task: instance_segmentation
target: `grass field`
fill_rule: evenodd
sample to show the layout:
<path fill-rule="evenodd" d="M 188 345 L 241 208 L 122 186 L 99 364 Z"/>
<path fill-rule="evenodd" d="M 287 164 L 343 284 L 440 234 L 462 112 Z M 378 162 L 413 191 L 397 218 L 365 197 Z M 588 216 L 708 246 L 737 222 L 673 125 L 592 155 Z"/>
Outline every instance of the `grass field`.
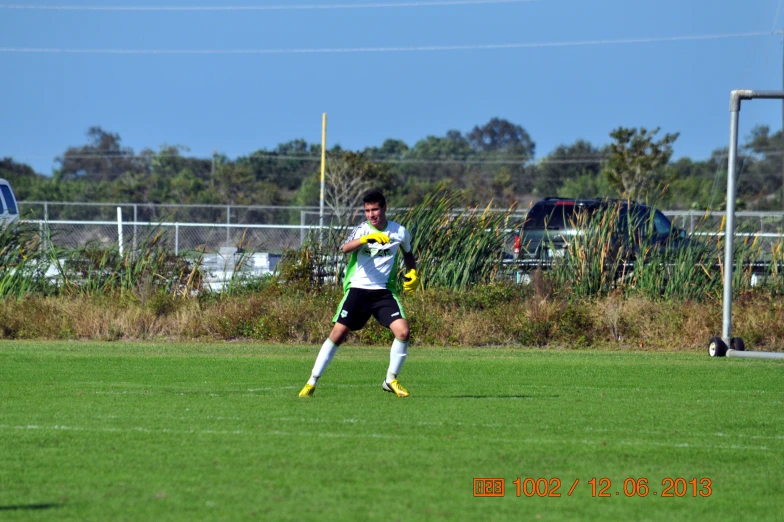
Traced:
<path fill-rule="evenodd" d="M 297 399 L 319 348 L 224 343 L 216 344 L 49 343 L 7 342 L 0 344 L 0 519 L 9 520 L 384 520 L 781 520 L 784 502 L 784 366 L 781 362 L 710 358 L 705 354 L 591 352 L 491 349 L 413 349 L 400 379 L 413 394 L 405 400 L 379 390 L 388 362 L 388 348 L 342 347 L 311 399 Z M 514 479 L 560 479 L 559 497 L 517 496 Z M 474 498 L 474 477 L 505 478 L 504 498 Z M 622 485 L 627 478 L 648 480 L 649 495 L 626 497 Z M 667 477 L 686 479 L 687 494 L 664 498 Z M 596 495 L 604 487 L 603 476 L 610 480 L 609 497 L 594 497 L 589 480 L 596 478 Z M 697 478 L 697 497 L 688 481 Z"/>

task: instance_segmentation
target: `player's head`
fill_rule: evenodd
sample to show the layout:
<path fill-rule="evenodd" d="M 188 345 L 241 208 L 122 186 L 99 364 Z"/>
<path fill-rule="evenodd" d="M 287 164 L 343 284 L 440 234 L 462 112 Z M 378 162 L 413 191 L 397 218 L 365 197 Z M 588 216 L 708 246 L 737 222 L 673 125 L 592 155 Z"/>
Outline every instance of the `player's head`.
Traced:
<path fill-rule="evenodd" d="M 363 198 L 363 205 L 366 217 L 372 226 L 379 229 L 385 228 L 386 224 L 386 218 L 385 214 L 386 208 L 386 201 L 384 196 L 379 190 L 374 190 L 365 194 Z"/>
<path fill-rule="evenodd" d="M 384 196 L 382 192 L 378 190 L 373 190 L 366 193 L 363 197 L 363 204 L 373 203 L 377 203 L 381 207 L 386 207 L 386 201 Z"/>

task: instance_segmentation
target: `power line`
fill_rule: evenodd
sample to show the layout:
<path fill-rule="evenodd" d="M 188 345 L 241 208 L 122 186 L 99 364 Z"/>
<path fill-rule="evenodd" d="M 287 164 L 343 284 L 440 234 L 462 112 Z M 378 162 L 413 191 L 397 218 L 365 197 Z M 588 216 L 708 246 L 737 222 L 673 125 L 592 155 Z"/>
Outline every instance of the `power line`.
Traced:
<path fill-rule="evenodd" d="M 499 4 L 528 3 L 537 2 L 542 0 L 447 0 L 445 1 L 420 1 L 396 3 L 342 4 L 312 5 L 282 5 L 260 6 L 93 6 L 59 5 L 5 4 L 0 4 L 0 9 L 21 10 L 89 11 L 203 11 L 272 11 L 295 10 L 320 10 L 353 9 L 403 8 L 416 7 L 434 7 L 472 5 Z"/>
<path fill-rule="evenodd" d="M 0 48 L 1 53 L 28 53 L 51 54 L 55 53 L 76 54 L 158 54 L 162 55 L 187 54 L 193 55 L 244 54 L 309 54 L 354 53 L 409 52 L 455 51 L 474 50 L 497 50 L 510 49 L 567 47 L 674 42 L 766 36 L 776 33 L 769 31 L 711 34 L 665 37 L 631 38 L 622 39 L 600 40 L 541 42 L 498 44 L 420 46 L 400 47 L 315 48 L 287 49 L 83 49 L 61 48 L 31 48 L 9 47 Z"/>
<path fill-rule="evenodd" d="M 456 157 L 430 157 L 406 158 L 395 155 L 374 155 L 364 157 L 368 161 L 374 163 L 407 164 L 425 164 L 516 165 L 573 164 L 601 164 L 608 160 L 606 156 L 581 156 L 558 159 L 546 157 L 535 160 L 527 156 L 507 156 L 503 159 L 471 159 L 464 156 Z M 36 159 L 50 158 L 59 161 L 66 159 L 126 159 L 179 158 L 184 160 L 211 161 L 214 156 L 200 154 L 188 155 L 160 152 L 151 152 L 147 154 L 134 153 L 130 154 L 60 154 L 24 153 L 20 154 L 0 153 L 0 158 L 9 157 Z M 230 161 L 257 159 L 314 162 L 320 162 L 320 156 L 294 155 L 284 154 L 254 152 L 246 155 L 237 155 L 235 159 Z M 750 157 L 757 153 L 766 156 L 784 156 L 784 149 L 777 147 L 768 147 L 746 153 L 741 155 Z M 705 162 L 715 159 L 714 155 L 705 159 L 695 160 Z M 721 154 L 726 156 L 726 151 Z"/>
<path fill-rule="evenodd" d="M 407 158 L 391 154 L 365 155 L 366 160 L 373 163 L 408 164 L 430 164 L 509 165 L 579 164 L 600 164 L 607 161 L 607 157 L 602 155 L 579 156 L 564 158 L 556 158 L 544 157 L 538 160 L 534 160 L 528 156 L 516 155 L 504 156 L 504 159 L 471 159 L 464 156 L 454 157 L 447 156 Z M 211 161 L 214 156 L 205 154 L 184 155 L 179 153 L 171 153 L 151 151 L 147 153 L 127 153 L 113 154 L 109 153 L 61 154 L 26 153 L 16 154 L 0 153 L 0 158 L 11 157 L 36 159 L 49 158 L 59 161 L 66 159 L 130 159 L 177 158 L 193 161 Z M 321 157 L 317 154 L 313 155 L 280 154 L 272 152 L 256 152 L 238 156 L 230 161 L 258 159 L 312 162 L 319 162 Z M 784 156 L 784 148 L 778 147 L 764 147 L 743 155 L 760 154 L 767 156 Z M 716 158 L 712 156 L 706 159 L 694 161 L 709 161 Z M 721 157 L 720 163 L 726 155 L 725 150 Z M 331 155 L 335 153 L 327 151 Z"/>
<path fill-rule="evenodd" d="M 579 156 L 564 158 L 554 158 L 544 157 L 538 160 L 534 160 L 527 156 L 514 155 L 504 156 L 504 159 L 471 159 L 464 156 L 454 157 L 447 156 L 407 158 L 390 154 L 365 156 L 366 160 L 373 163 L 408 164 L 430 164 L 513 165 L 576 164 L 600 164 L 607 161 L 607 157 L 600 155 Z M 151 151 L 147 153 L 139 153 L 103 154 L 97 153 L 75 154 L 61 154 L 26 153 L 18 154 L 0 153 L 0 158 L 9 157 L 36 159 L 50 158 L 59 161 L 66 159 L 130 159 L 177 158 L 193 161 L 209 161 L 213 160 L 213 155 L 200 154 L 186 155 L 175 153 L 157 152 Z M 257 151 L 249 154 L 237 155 L 235 159 L 230 161 L 257 159 L 314 162 L 320 162 L 320 155 L 296 155 Z M 784 156 L 784 148 L 778 147 L 765 147 L 742 154 L 747 157 L 756 154 L 762 154 L 766 156 Z M 706 159 L 693 161 L 709 161 L 716 158 L 712 155 Z M 720 163 L 726 155 L 725 150 L 721 157 Z"/>
<path fill-rule="evenodd" d="M 601 156 L 579 157 L 564 159 L 553 159 L 543 158 L 537 161 L 533 161 L 529 158 L 524 156 L 496 160 L 456 158 L 433 158 L 429 159 L 392 157 L 388 156 L 367 156 L 367 161 L 374 163 L 405 164 L 428 164 L 437 165 L 441 164 L 494 165 L 555 164 L 582 164 L 603 163 L 607 159 Z M 138 158 L 149 159 L 157 157 L 180 158 L 186 160 L 210 161 L 213 156 L 186 156 L 177 154 L 159 153 L 146 154 L 72 154 L 64 155 L 22 154 L 15 156 L 21 158 L 52 158 L 61 161 L 65 159 L 131 159 Z M 258 158 L 268 160 L 319 162 L 321 156 L 281 155 L 272 153 L 264 154 L 257 153 L 240 157 L 247 159 Z"/>
<path fill-rule="evenodd" d="M 194 153 L 190 155 L 174 152 L 155 152 L 149 149 L 139 153 L 129 152 L 113 153 L 109 152 L 103 153 L 90 153 L 74 154 L 61 153 L 51 154 L 36 152 L 18 154 L 19 157 L 36 158 L 64 158 L 66 154 L 68 158 L 139 158 L 170 157 L 188 159 L 199 159 L 210 160 L 213 156 L 212 154 Z M 289 159 L 311 161 L 320 161 L 320 153 L 308 154 L 284 154 L 267 151 L 258 151 L 238 156 L 247 159 L 261 158 L 266 159 Z M 419 160 L 423 157 L 406 159 L 397 154 L 364 154 L 364 157 L 380 161 L 404 161 Z M 432 160 L 445 161 L 474 161 L 463 156 L 437 156 L 428 158 Z M 503 155 L 505 161 L 523 162 L 531 160 L 530 156 L 524 155 Z M 345 151 L 332 152 L 328 150 L 329 155 L 340 154 Z M 346 151 L 358 154 L 363 155 L 363 152 Z M 596 157 L 591 156 L 583 158 L 591 159 Z M 489 162 L 494 160 L 478 160 Z M 428 160 L 426 155 L 423 160 Z M 0 153 L 0 159 L 4 155 Z M 217 152 L 217 156 L 223 155 Z"/>

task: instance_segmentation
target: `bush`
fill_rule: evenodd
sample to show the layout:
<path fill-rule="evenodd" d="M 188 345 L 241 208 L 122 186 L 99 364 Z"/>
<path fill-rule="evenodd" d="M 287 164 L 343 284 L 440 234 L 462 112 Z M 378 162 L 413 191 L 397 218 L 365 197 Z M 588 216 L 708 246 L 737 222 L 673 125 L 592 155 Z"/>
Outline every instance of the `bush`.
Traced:
<path fill-rule="evenodd" d="M 721 307 L 719 303 L 694 301 L 664 301 L 640 297 L 626 297 L 619 292 L 603 298 L 577 300 L 501 286 L 476 286 L 462 292 L 431 289 L 401 296 L 410 324 L 414 346 L 526 346 L 568 348 L 704 350 L 708 339 L 721 331 Z M 292 344 L 321 344 L 331 330 L 331 319 L 342 296 L 342 291 L 331 288 L 306 293 L 284 284 L 266 285 L 263 291 L 240 296 L 182 297 L 162 293 L 153 295 L 144 303 L 133 296 L 30 296 L 0 301 L 0 339 L 187 340 L 240 340 Z M 784 303 L 763 293 L 748 293 L 734 305 L 734 333 L 756 349 L 770 350 L 784 348 Z M 387 346 L 393 341 L 391 334 L 371 318 L 365 329 L 351 334 L 348 343 Z"/>

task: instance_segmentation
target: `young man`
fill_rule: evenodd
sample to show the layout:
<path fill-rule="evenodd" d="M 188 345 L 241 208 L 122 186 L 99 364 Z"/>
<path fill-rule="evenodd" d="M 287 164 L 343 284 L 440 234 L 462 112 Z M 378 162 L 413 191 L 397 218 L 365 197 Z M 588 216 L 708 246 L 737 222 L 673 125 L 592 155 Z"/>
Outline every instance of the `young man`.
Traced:
<path fill-rule="evenodd" d="M 328 338 L 322 346 L 316 360 L 311 377 L 298 397 L 312 397 L 318 381 L 340 345 L 350 332 L 363 328 L 372 314 L 381 325 L 390 329 L 395 337 L 390 354 L 390 365 L 381 389 L 395 394 L 399 397 L 408 397 L 409 393 L 396 379 L 407 356 L 409 335 L 409 326 L 398 297 L 397 274 L 399 249 L 407 270 L 403 287 L 405 291 L 413 291 L 417 280 L 415 259 L 411 251 L 411 238 L 409 232 L 400 224 L 386 220 L 386 200 L 380 191 L 371 191 L 363 197 L 364 210 L 367 221 L 354 229 L 342 247 L 343 253 L 350 255 L 344 278 L 344 296 L 333 319 L 334 326 Z"/>

